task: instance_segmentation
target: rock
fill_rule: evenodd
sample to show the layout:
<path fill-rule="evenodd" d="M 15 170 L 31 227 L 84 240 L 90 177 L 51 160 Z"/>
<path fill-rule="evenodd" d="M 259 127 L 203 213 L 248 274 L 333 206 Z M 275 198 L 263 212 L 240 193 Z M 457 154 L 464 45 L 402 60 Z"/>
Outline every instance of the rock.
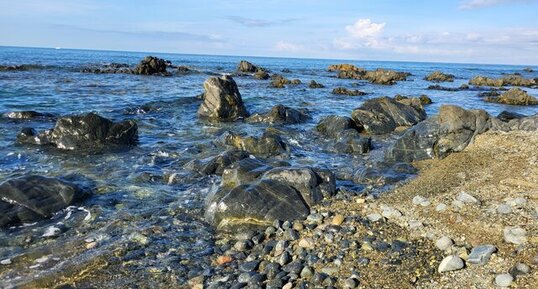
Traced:
<path fill-rule="evenodd" d="M 369 152 L 372 147 L 371 138 L 361 137 L 358 131 L 354 129 L 349 129 L 343 131 L 338 134 L 334 148 L 335 151 L 340 153 L 359 154 L 363 154 Z"/>
<path fill-rule="evenodd" d="M 344 281 L 344 287 L 345 289 L 349 289 L 358 288 L 356 287 L 360 284 L 359 283 L 355 278 L 349 278 Z"/>
<path fill-rule="evenodd" d="M 419 99 L 421 103 L 421 104 L 426 105 L 433 103 L 433 101 L 429 97 L 425 95 L 421 95 L 420 97 L 419 95 Z"/>
<path fill-rule="evenodd" d="M 490 117 L 484 110 L 466 110 L 457 106 L 447 105 L 442 105 L 439 111 L 439 115 L 428 119 L 422 122 L 408 130 L 387 149 L 385 156 L 387 160 L 394 161 L 402 161 L 409 162 L 426 159 L 443 158 L 451 153 L 462 151 L 468 144 L 472 142 L 477 135 L 487 131 L 490 127 Z"/>
<path fill-rule="evenodd" d="M 97 66 L 93 65 L 82 69 L 81 72 L 84 73 L 107 74 L 105 73 L 116 74 L 122 73 L 125 74 L 134 74 L 134 70 L 129 64 L 117 63 L 108 63 L 110 64 L 106 64 Z"/>
<path fill-rule="evenodd" d="M 530 95 L 525 91 L 519 88 L 512 88 L 499 96 L 495 96 L 487 97 L 485 101 L 513 105 L 538 105 L 538 99 Z"/>
<path fill-rule="evenodd" d="M 374 71 L 367 71 L 363 78 L 375 84 L 392 85 L 396 83 L 396 81 L 402 81 L 406 80 L 410 73 L 403 72 L 399 72 L 392 70 L 388 70 L 379 68 Z"/>
<path fill-rule="evenodd" d="M 315 247 L 315 243 L 313 239 L 311 238 L 303 238 L 298 242 L 299 247 L 307 249 L 314 249 Z"/>
<path fill-rule="evenodd" d="M 295 124 L 304 122 L 310 119 L 310 117 L 305 111 L 297 110 L 280 104 L 275 106 L 268 112 L 261 114 L 254 114 L 245 120 L 248 122 L 254 122 L 252 123 L 262 122 L 272 124 Z"/>
<path fill-rule="evenodd" d="M 332 94 L 340 95 L 357 96 L 361 96 L 366 95 L 366 93 L 358 90 L 353 90 L 342 87 L 337 87 L 332 90 Z"/>
<path fill-rule="evenodd" d="M 323 118 L 320 121 L 316 126 L 315 130 L 324 136 L 330 138 L 337 138 L 341 132 L 345 131 L 350 129 L 357 130 L 358 128 L 351 118 L 346 117 L 342 116 L 331 115 Z"/>
<path fill-rule="evenodd" d="M 527 242 L 526 230 L 520 227 L 516 226 L 506 226 L 503 231 L 504 239 L 505 242 L 510 243 L 517 245 L 519 245 L 523 244 Z"/>
<path fill-rule="evenodd" d="M 152 75 L 157 74 L 165 76 L 170 75 L 166 70 L 167 66 L 166 61 L 162 59 L 155 57 L 151 56 L 147 56 L 135 67 L 134 72 L 135 74 L 148 75 Z"/>
<path fill-rule="evenodd" d="M 328 171 L 324 172 L 314 169 L 306 168 L 285 167 L 287 168 L 275 168 L 267 172 L 263 176 L 264 179 L 276 180 L 292 187 L 299 191 L 306 203 L 310 206 L 317 203 L 323 199 L 324 196 L 329 197 L 335 194 L 336 190 L 335 179 L 334 175 Z"/>
<path fill-rule="evenodd" d="M 506 204 L 501 204 L 496 208 L 497 213 L 502 214 L 508 214 L 512 213 L 512 207 L 510 205 Z"/>
<path fill-rule="evenodd" d="M 381 186 L 395 184 L 401 181 L 408 179 L 418 171 L 411 165 L 407 163 L 387 163 L 379 162 L 376 166 L 370 167 L 360 168 L 354 173 L 353 177 L 353 181 L 358 184 L 379 185 Z"/>
<path fill-rule="evenodd" d="M 208 195 L 206 203 L 206 209 L 205 216 L 206 220 L 214 225 L 220 230 L 230 230 L 240 226 L 270 226 L 274 220 L 289 220 L 304 219 L 309 213 L 309 208 L 300 193 L 292 187 L 283 183 L 273 180 L 263 179 L 252 183 L 238 186 L 230 190 L 223 188 Z"/>
<path fill-rule="evenodd" d="M 459 87 L 445 87 L 438 84 L 434 85 L 431 85 L 426 88 L 429 90 L 436 90 L 454 92 L 468 90 L 469 90 L 469 86 L 467 84 L 463 84 Z"/>
<path fill-rule="evenodd" d="M 376 213 L 371 213 L 373 214 L 369 214 L 365 217 L 372 222 L 376 222 L 381 220 L 383 219 L 383 215 L 382 217 L 381 215 Z"/>
<path fill-rule="evenodd" d="M 249 115 L 242 101 L 241 95 L 233 78 L 229 76 L 223 76 L 221 77 L 212 77 L 204 82 L 204 89 L 203 102 L 198 111 L 199 116 L 213 120 L 222 121 L 233 121 L 242 118 L 248 117 Z"/>
<path fill-rule="evenodd" d="M 364 69 L 356 67 L 355 65 L 349 64 L 334 64 L 336 65 L 331 65 L 328 67 L 328 71 L 332 72 L 333 71 L 364 71 Z"/>
<path fill-rule="evenodd" d="M 249 154 L 246 152 L 241 150 L 231 149 L 224 152 L 218 155 L 199 160 L 197 159 L 191 161 L 184 165 L 184 168 L 189 170 L 194 171 L 202 175 L 223 175 L 225 168 L 238 161 L 249 157 Z"/>
<path fill-rule="evenodd" d="M 241 60 L 237 67 L 237 71 L 239 72 L 248 73 L 255 73 L 260 71 L 264 71 L 266 70 L 253 64 L 247 61 L 243 60 Z"/>
<path fill-rule="evenodd" d="M 272 81 L 270 86 L 274 88 L 284 88 L 285 86 L 286 85 L 291 84 L 291 81 L 283 76 L 278 74 L 271 75 Z"/>
<path fill-rule="evenodd" d="M 503 274 L 498 274 L 495 278 L 495 284 L 500 287 L 509 287 L 512 283 L 514 278 L 509 274 L 505 273 Z"/>
<path fill-rule="evenodd" d="M 419 205 L 425 207 L 430 205 L 430 202 L 425 198 L 421 196 L 417 195 L 412 199 L 412 203 L 415 205 Z"/>
<path fill-rule="evenodd" d="M 269 132 L 265 132 L 262 136 L 258 137 L 248 136 L 242 136 L 234 134 L 230 132 L 226 132 L 220 137 L 224 139 L 224 144 L 228 145 L 240 150 L 246 151 L 254 155 L 267 156 L 271 156 L 280 154 L 286 152 L 286 145 L 278 135 Z"/>
<path fill-rule="evenodd" d="M 472 204 L 478 204 L 481 202 L 478 200 L 473 196 L 463 191 L 459 193 L 456 198 L 457 200 L 463 203 Z"/>
<path fill-rule="evenodd" d="M 482 245 L 475 247 L 472 249 L 470 254 L 467 259 L 467 263 L 475 264 L 480 265 L 485 265 L 489 260 L 492 254 L 497 251 L 497 248 L 493 245 Z"/>
<path fill-rule="evenodd" d="M 464 263 L 463 261 L 460 257 L 453 255 L 444 258 L 441 262 L 438 268 L 438 272 L 441 273 L 458 270 L 462 269 L 464 267 Z"/>
<path fill-rule="evenodd" d="M 290 84 L 294 85 L 298 85 L 302 83 L 301 80 L 297 79 L 292 79 L 290 82 Z"/>
<path fill-rule="evenodd" d="M 262 70 L 258 70 L 254 75 L 254 78 L 257 79 L 262 80 L 266 80 L 270 78 L 270 76 L 267 72 Z"/>
<path fill-rule="evenodd" d="M 418 110 L 414 107 L 402 104 L 388 97 L 371 99 L 363 103 L 363 105 L 352 112 L 352 118 L 358 126 L 363 128 L 367 132 L 371 134 L 385 134 L 393 131 L 400 126 L 411 126 L 416 124 L 426 118 L 426 112 Z"/>
<path fill-rule="evenodd" d="M 52 118 L 56 117 L 53 114 L 36 112 L 37 111 L 15 111 L 11 112 L 7 112 L 1 115 L 4 118 L 21 120 L 37 119 L 46 118 Z"/>
<path fill-rule="evenodd" d="M 382 211 L 381 215 L 386 218 L 389 219 L 396 219 L 402 217 L 402 213 L 398 210 L 392 207 L 388 206 L 382 206 Z"/>
<path fill-rule="evenodd" d="M 535 72 L 534 71 L 531 67 L 527 67 L 522 70 L 529 73 Z"/>
<path fill-rule="evenodd" d="M 447 205 L 443 203 L 441 203 L 437 205 L 435 209 L 438 212 L 443 212 L 447 209 Z"/>
<path fill-rule="evenodd" d="M 425 80 L 435 82 L 453 82 L 454 80 L 454 75 L 450 74 L 446 74 L 440 71 L 435 71 L 433 72 L 424 78 Z"/>
<path fill-rule="evenodd" d="M 2 213 L 0 216 L 0 227 L 4 227 L 8 225 L 16 225 L 23 222 L 33 222 L 50 217 L 55 213 L 65 208 L 82 200 L 88 195 L 88 191 L 70 182 L 60 179 L 34 175 L 17 178 L 8 180 L 0 185 L 0 210 Z"/>
<path fill-rule="evenodd" d="M 258 160 L 250 158 L 245 158 L 237 162 L 236 162 L 229 167 L 223 170 L 222 177 L 222 186 L 226 187 L 233 188 L 237 186 L 247 184 L 252 182 L 259 178 L 264 173 L 273 168 Z"/>
<path fill-rule="evenodd" d="M 338 214 L 334 216 L 331 222 L 331 224 L 339 226 L 340 225 L 344 222 L 345 218 L 343 215 L 339 214 Z"/>
<path fill-rule="evenodd" d="M 446 236 L 443 236 L 437 240 L 435 244 L 438 249 L 444 251 L 445 251 L 451 248 L 453 244 L 453 243 L 452 239 Z"/>
<path fill-rule="evenodd" d="M 518 75 L 507 75 L 498 79 L 494 79 L 481 76 L 477 76 L 470 80 L 469 83 L 470 85 L 481 86 L 491 86 L 495 87 L 510 86 L 517 86 L 530 87 L 536 85 L 536 81 L 533 79 L 526 79 Z"/>
<path fill-rule="evenodd" d="M 518 263 L 513 267 L 511 268 L 509 274 L 515 277 L 516 277 L 529 274 L 531 269 L 530 266 L 524 263 Z"/>
<path fill-rule="evenodd" d="M 315 89 L 319 88 L 323 88 L 326 87 L 322 84 L 315 82 L 317 81 L 312 80 L 309 84 L 309 88 Z"/>
<path fill-rule="evenodd" d="M 216 260 L 217 265 L 223 265 L 229 263 L 233 261 L 233 258 L 231 256 L 223 255 L 224 256 L 219 256 Z"/>
<path fill-rule="evenodd" d="M 509 122 L 510 120 L 519 119 L 526 117 L 525 115 L 513 112 L 506 111 L 502 111 L 497 117 L 498 119 L 504 122 Z"/>

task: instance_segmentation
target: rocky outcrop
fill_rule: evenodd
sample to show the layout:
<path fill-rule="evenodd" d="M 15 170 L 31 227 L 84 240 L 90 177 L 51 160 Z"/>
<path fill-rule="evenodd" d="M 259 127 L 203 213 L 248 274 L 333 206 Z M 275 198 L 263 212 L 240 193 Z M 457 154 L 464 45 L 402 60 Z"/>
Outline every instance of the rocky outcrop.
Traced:
<path fill-rule="evenodd" d="M 263 70 L 260 70 L 255 73 L 254 73 L 253 77 L 256 79 L 262 80 L 266 80 L 270 78 L 270 76 L 267 72 Z"/>
<path fill-rule="evenodd" d="M 195 159 L 191 161 L 184 165 L 184 168 L 197 173 L 201 175 L 222 175 L 225 169 L 232 164 L 236 162 L 249 157 L 248 153 L 242 150 L 232 149 L 233 150 L 228 150 L 216 156 L 212 156 L 207 158 L 201 159 Z"/>
<path fill-rule="evenodd" d="M 333 89 L 332 94 L 339 95 L 357 96 L 361 96 L 366 95 L 366 93 L 359 90 L 355 90 L 349 89 L 342 87 L 338 87 Z"/>
<path fill-rule="evenodd" d="M 425 80 L 433 82 L 453 82 L 455 77 L 454 75 L 450 74 L 446 74 L 440 71 L 435 71 L 433 72 L 424 78 Z"/>
<path fill-rule="evenodd" d="M 272 81 L 270 86 L 274 88 L 284 88 L 285 86 L 286 85 L 291 84 L 291 81 L 281 75 L 277 74 L 273 74 L 271 77 Z"/>
<path fill-rule="evenodd" d="M 408 162 L 427 159 L 438 158 L 443 158 L 451 153 L 462 151 L 468 144 L 472 142 L 476 135 L 483 133 L 490 128 L 490 117 L 484 110 L 466 110 L 460 107 L 451 105 L 445 105 L 440 108 L 438 116 L 430 118 L 420 123 L 408 130 L 392 145 L 386 150 L 386 159 L 392 161 L 399 161 Z"/>
<path fill-rule="evenodd" d="M 495 87 L 510 86 L 519 86 L 528 87 L 532 86 L 537 85 L 536 79 L 528 79 L 524 78 L 519 75 L 506 75 L 501 78 L 495 79 L 481 76 L 477 76 L 470 80 L 469 83 L 470 85 L 481 86 L 491 86 Z"/>
<path fill-rule="evenodd" d="M 246 172 L 241 172 L 240 178 L 235 178 L 233 171 L 240 172 L 235 168 L 230 168 L 230 177 L 227 171 L 223 176 L 226 180 L 220 189 L 207 196 L 205 219 L 221 230 L 227 230 L 247 226 L 267 226 L 275 220 L 290 220 L 303 219 L 309 214 L 310 206 L 320 202 L 322 198 L 334 195 L 336 189 L 334 175 L 326 169 L 306 168 L 298 167 L 276 168 L 266 171 L 267 167 L 257 161 L 248 161 L 246 159 L 233 166 L 245 168 Z M 239 183 L 235 188 L 229 188 Z M 265 171 L 261 176 L 261 171 Z"/>
<path fill-rule="evenodd" d="M 25 71 L 41 69 L 47 68 L 46 66 L 35 64 L 22 64 L 20 65 L 0 65 L 0 72 L 13 71 Z"/>
<path fill-rule="evenodd" d="M 9 225 L 15 225 L 26 222 L 33 222 L 50 217 L 57 212 L 67 207 L 80 201 L 86 196 L 88 192 L 74 184 L 61 179 L 45 177 L 36 175 L 30 175 L 6 181 L 0 185 L 0 218 L 0 227 L 5 227 Z"/>
<path fill-rule="evenodd" d="M 538 105 L 538 99 L 535 97 L 530 95 L 525 91 L 519 88 L 512 88 L 499 96 L 493 95 L 486 97 L 486 101 L 512 105 Z"/>
<path fill-rule="evenodd" d="M 231 76 L 225 76 L 219 77 L 211 77 L 204 82 L 204 87 L 203 102 L 200 106 L 198 112 L 198 116 L 215 121 L 234 121 L 243 118 L 248 117 L 249 115 L 245 107 L 236 83 Z"/>
<path fill-rule="evenodd" d="M 401 81 L 406 80 L 410 73 L 402 72 L 391 70 L 378 68 L 378 69 L 371 71 L 367 71 L 362 69 L 350 70 L 339 70 L 338 77 L 339 78 L 365 80 L 375 84 L 392 85 L 396 83 L 396 81 Z"/>
<path fill-rule="evenodd" d="M 318 132 L 325 137 L 330 138 L 337 138 L 340 133 L 346 130 L 357 130 L 359 129 L 353 120 L 350 118 L 342 116 L 331 115 L 323 118 L 318 123 L 315 128 L 317 132 Z"/>
<path fill-rule="evenodd" d="M 39 134 L 34 130 L 30 128 L 24 128 L 18 136 L 17 139 L 19 143 L 42 145 L 50 144 L 60 149 L 69 150 L 100 150 L 104 148 L 115 146 L 128 146 L 135 145 L 138 139 L 138 127 L 135 121 L 129 120 L 115 123 L 94 113 L 90 113 L 83 115 L 63 117 L 57 120 L 55 127 L 51 130 Z"/>
<path fill-rule="evenodd" d="M 352 118 L 358 126 L 368 133 L 371 134 L 383 134 L 392 132 L 398 127 L 402 126 L 409 127 L 425 119 L 426 115 L 425 111 L 412 106 L 403 104 L 387 97 L 384 97 L 367 100 L 363 105 L 352 112 Z"/>
<path fill-rule="evenodd" d="M 134 69 L 134 74 L 147 75 L 158 75 L 167 76 L 171 74 L 166 71 L 167 66 L 167 62 L 163 59 L 151 56 L 146 56 Z"/>
<path fill-rule="evenodd" d="M 354 71 L 358 72 L 360 71 L 364 71 L 364 69 L 356 67 L 355 65 L 349 64 L 334 64 L 336 65 L 331 65 L 328 67 L 328 71 L 332 72 L 335 71 Z"/>
<path fill-rule="evenodd" d="M 238 64 L 236 71 L 237 70 L 238 72 L 247 73 L 254 73 L 262 71 L 264 71 L 266 70 L 253 64 L 247 61 L 243 60 Z"/>
<path fill-rule="evenodd" d="M 225 132 L 221 137 L 224 144 L 228 146 L 251 153 L 251 154 L 265 157 L 270 156 L 281 154 L 285 152 L 287 147 L 281 138 L 277 135 L 269 132 L 265 132 L 262 136 L 258 137 L 248 136 L 243 136 L 235 134 L 231 132 Z"/>
<path fill-rule="evenodd" d="M 311 82 L 309 84 L 309 88 L 315 89 L 319 88 L 323 88 L 325 87 L 324 85 L 313 80 L 311 80 Z"/>
<path fill-rule="evenodd" d="M 99 65 L 95 65 L 83 68 L 81 72 L 85 73 L 106 74 L 131 74 L 135 72 L 129 64 L 117 63 L 108 63 L 110 64 Z"/>
<path fill-rule="evenodd" d="M 3 118 L 20 120 L 41 119 L 48 119 L 53 118 L 56 116 L 55 115 L 48 113 L 42 113 L 34 111 L 15 111 L 11 112 L 7 112 L 3 114 L 2 115 Z"/>
<path fill-rule="evenodd" d="M 294 109 L 280 104 L 275 106 L 268 112 L 260 114 L 254 114 L 245 120 L 248 122 L 256 123 L 261 122 L 272 124 L 295 124 L 304 122 L 310 119 L 310 116 L 304 111 Z"/>

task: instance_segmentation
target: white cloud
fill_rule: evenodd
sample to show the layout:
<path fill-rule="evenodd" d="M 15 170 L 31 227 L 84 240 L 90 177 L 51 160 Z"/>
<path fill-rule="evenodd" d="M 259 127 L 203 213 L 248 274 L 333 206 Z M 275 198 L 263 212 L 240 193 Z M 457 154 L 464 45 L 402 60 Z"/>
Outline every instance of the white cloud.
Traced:
<path fill-rule="evenodd" d="M 346 30 L 352 37 L 359 38 L 374 38 L 382 33 L 387 23 L 374 23 L 369 19 L 359 19 L 352 25 L 346 26 Z"/>
<path fill-rule="evenodd" d="M 284 41 L 279 41 L 275 46 L 275 50 L 282 52 L 296 52 L 304 50 L 304 47 L 301 45 L 299 45 Z"/>
<path fill-rule="evenodd" d="M 358 19 L 354 24 L 346 26 L 345 29 L 347 32 L 347 36 L 334 39 L 333 43 L 337 48 L 345 50 L 354 49 L 363 47 L 380 49 L 384 47 L 386 41 L 383 37 L 383 34 L 386 23 L 375 23 L 368 19 Z"/>
<path fill-rule="evenodd" d="M 493 6 L 501 4 L 523 3 L 538 2 L 538 1 L 534 0 L 464 0 L 460 2 L 460 4 L 459 8 L 464 10 L 475 9 Z"/>

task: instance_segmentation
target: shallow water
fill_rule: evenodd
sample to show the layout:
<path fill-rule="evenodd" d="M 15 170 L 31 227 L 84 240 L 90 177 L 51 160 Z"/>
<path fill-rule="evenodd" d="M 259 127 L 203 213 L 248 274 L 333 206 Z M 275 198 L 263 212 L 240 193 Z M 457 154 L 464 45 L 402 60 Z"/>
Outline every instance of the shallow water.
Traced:
<path fill-rule="evenodd" d="M 174 65 L 186 65 L 198 72 L 166 77 L 119 74 L 78 73 L 83 67 L 114 62 L 136 65 L 147 53 L 15 48 L 2 47 L 0 51 L 0 64 L 39 64 L 39 68 L 26 71 L 0 72 L 0 112 L 19 110 L 33 110 L 61 115 L 95 112 L 115 120 L 134 118 L 139 124 L 139 145 L 128 151 L 89 155 L 61 152 L 41 147 L 17 146 L 14 139 L 21 128 L 30 126 L 39 130 L 52 128 L 54 120 L 16 121 L 0 119 L 0 181 L 29 173 L 57 176 L 73 174 L 83 175 L 96 183 L 96 194 L 81 207 L 68 209 L 49 220 L 0 232 L 0 260 L 12 259 L 13 265 L 0 265 L 0 287 L 21 284 L 46 276 L 76 260 L 94 260 L 122 247 L 128 254 L 141 253 L 132 257 L 135 268 L 157 268 L 167 274 L 176 273 L 180 281 L 192 271 L 205 269 L 204 257 L 212 253 L 213 232 L 201 217 L 204 198 L 208 191 L 218 185 L 219 177 L 190 177 L 181 167 L 195 157 L 216 155 L 221 151 L 211 142 L 225 130 L 254 135 L 260 135 L 267 126 L 240 123 L 210 124 L 200 121 L 195 115 L 201 100 L 195 98 L 203 92 L 202 84 L 209 76 L 233 71 L 240 60 L 245 59 L 276 73 L 288 68 L 292 72 L 282 74 L 289 79 L 299 78 L 303 84 L 282 89 L 268 88 L 269 81 L 256 80 L 247 76 L 235 78 L 249 113 L 265 111 L 278 104 L 307 109 L 313 118 L 309 123 L 282 127 L 284 140 L 292 147 L 288 161 L 295 164 L 326 166 L 342 174 L 349 173 L 380 158 L 385 143 L 391 137 L 374 139 L 375 150 L 364 156 L 356 157 L 328 153 L 310 130 L 321 117 L 332 114 L 347 116 L 366 99 L 397 94 L 416 96 L 426 93 L 435 103 L 426 107 L 428 115 L 434 115 L 442 104 L 455 104 L 468 108 L 481 108 L 494 115 L 506 110 L 527 114 L 537 113 L 537 107 L 517 107 L 484 102 L 476 91 L 445 92 L 426 89 L 431 83 L 423 80 L 424 76 L 436 70 L 457 75 L 455 83 L 442 83 L 443 86 L 458 87 L 476 75 L 499 77 L 506 73 L 520 72 L 524 77 L 538 77 L 538 73 L 525 73 L 522 66 L 359 61 L 344 61 L 367 69 L 386 68 L 413 73 L 409 80 L 390 86 L 375 85 L 366 82 L 334 78 L 336 73 L 327 71 L 327 65 L 344 62 L 334 60 L 294 59 L 164 54 L 151 54 L 171 61 Z M 330 93 L 337 86 L 359 89 L 369 94 L 361 97 L 335 96 Z M 61 227 L 62 233 L 52 238 L 42 237 L 48 226 Z M 323 89 L 308 89 L 310 79 L 326 85 Z M 149 102 L 155 110 L 141 114 L 139 107 Z M 158 230 L 146 240 L 138 233 L 146 230 Z M 525 89 L 534 95 L 538 95 L 538 89 Z M 86 248 L 92 241 L 99 244 L 93 248 Z M 176 175 L 172 183 L 169 176 Z"/>

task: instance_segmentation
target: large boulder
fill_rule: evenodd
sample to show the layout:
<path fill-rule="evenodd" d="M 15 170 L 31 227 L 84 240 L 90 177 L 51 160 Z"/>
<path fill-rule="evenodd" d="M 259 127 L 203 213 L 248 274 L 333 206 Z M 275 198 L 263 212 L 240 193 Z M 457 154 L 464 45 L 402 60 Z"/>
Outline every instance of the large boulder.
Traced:
<path fill-rule="evenodd" d="M 403 104 L 388 97 L 379 98 L 371 99 L 363 103 L 363 105 L 352 112 L 352 118 L 358 126 L 363 128 L 368 134 L 385 134 L 394 131 L 397 127 L 404 126 L 408 127 L 414 125 L 427 117 L 424 110 L 418 107 Z"/>
<path fill-rule="evenodd" d="M 354 89 L 349 89 L 342 87 L 337 87 L 332 90 L 332 94 L 339 95 L 357 96 L 361 96 L 366 95 L 366 93 L 362 91 Z"/>
<path fill-rule="evenodd" d="M 486 97 L 486 101 L 512 105 L 538 105 L 538 100 L 536 97 L 529 95 L 526 91 L 519 88 L 512 88 L 499 96 L 493 96 Z"/>
<path fill-rule="evenodd" d="M 44 218 L 48 218 L 57 212 L 81 200 L 87 195 L 87 191 L 72 183 L 59 179 L 35 175 L 31 175 L 9 180 L 0 185 L 0 223 L 0 227 L 4 227 L 10 225 L 16 225 L 25 222 L 34 222 Z"/>
<path fill-rule="evenodd" d="M 438 158 L 443 158 L 451 153 L 462 151 L 468 144 L 472 142 L 477 135 L 486 131 L 490 128 L 491 124 L 490 116 L 484 110 L 466 110 L 460 107 L 451 105 L 443 105 L 439 111 L 439 115 L 422 122 L 408 130 L 393 144 L 386 151 L 386 159 L 390 161 L 398 161 L 409 162 L 419 160 Z"/>
<path fill-rule="evenodd" d="M 251 158 L 244 158 L 228 167 L 223 171 L 222 176 L 221 186 L 223 187 L 232 188 L 253 182 L 266 172 L 272 169 L 272 167 L 257 159 Z"/>
<path fill-rule="evenodd" d="M 310 119 L 310 117 L 305 111 L 297 110 L 280 104 L 270 108 L 272 109 L 268 112 L 260 114 L 254 114 L 245 120 L 248 122 L 256 123 L 261 122 L 272 124 L 295 124 L 304 122 Z"/>
<path fill-rule="evenodd" d="M 199 116 L 207 119 L 219 121 L 232 121 L 249 116 L 249 115 L 245 107 L 236 83 L 231 76 L 226 75 L 221 77 L 211 77 L 204 82 L 204 87 L 205 91 L 203 95 L 203 102 L 200 106 L 198 112 Z"/>
<path fill-rule="evenodd" d="M 331 65 L 328 67 L 328 71 L 364 71 L 364 69 L 356 67 L 355 65 L 349 64 L 333 64 L 335 65 Z"/>
<path fill-rule="evenodd" d="M 336 142 L 334 144 L 334 151 L 339 153 L 354 154 L 363 154 L 369 152 L 372 147 L 371 138 L 366 137 L 362 137 L 357 130 L 353 129 L 348 129 L 339 133 L 336 138 Z"/>
<path fill-rule="evenodd" d="M 506 75 L 501 78 L 497 78 L 497 79 L 480 76 L 475 77 L 469 81 L 469 84 L 477 86 L 491 86 L 495 87 L 508 86 L 521 86 L 528 87 L 536 85 L 537 83 L 535 79 L 528 79 L 524 78 L 519 75 Z"/>
<path fill-rule="evenodd" d="M 446 74 L 440 71 L 435 71 L 433 72 L 424 78 L 425 80 L 433 82 L 453 82 L 455 77 L 451 74 Z"/>
<path fill-rule="evenodd" d="M 247 61 L 243 60 L 238 64 L 237 69 L 238 72 L 247 73 L 255 73 L 260 71 L 264 71 L 266 70 L 253 64 Z"/>
<path fill-rule="evenodd" d="M 225 132 L 221 137 L 224 144 L 235 148 L 241 150 L 251 153 L 251 154 L 265 157 L 270 156 L 278 155 L 286 152 L 287 146 L 279 136 L 273 133 L 269 132 L 265 132 L 259 137 L 247 136 L 243 136 L 229 132 Z"/>
<path fill-rule="evenodd" d="M 71 150 L 100 149 L 109 146 L 128 146 L 136 144 L 138 137 L 138 127 L 135 121 L 129 120 L 115 123 L 94 113 L 90 113 L 83 115 L 71 116 L 63 117 L 57 120 L 55 127 L 50 131 L 46 131 L 38 135 L 32 128 L 24 128 L 19 135 L 17 139 L 19 143 L 25 143 L 41 145 L 44 144 L 51 144 L 60 149 Z"/>
<path fill-rule="evenodd" d="M 274 88 L 284 88 L 286 85 L 291 84 L 292 84 L 292 81 L 288 79 L 281 75 L 277 74 L 273 74 L 271 77 L 272 80 L 270 86 Z"/>
<path fill-rule="evenodd" d="M 167 62 L 163 59 L 151 56 L 147 56 L 136 66 L 134 70 L 134 74 L 147 75 L 169 75 L 169 74 L 166 69 L 167 67 Z"/>
<path fill-rule="evenodd" d="M 372 83 L 377 84 L 388 85 L 392 85 L 396 83 L 396 81 L 402 81 L 406 80 L 410 73 L 378 68 L 377 70 L 371 71 L 366 72 L 363 77 L 364 79 L 369 81 Z"/>
<path fill-rule="evenodd" d="M 317 132 L 318 132 L 325 137 L 332 138 L 337 138 L 340 133 L 346 130 L 351 129 L 357 130 L 359 129 L 355 123 L 352 119 L 347 117 L 334 115 L 330 115 L 323 118 L 318 123 L 315 128 Z"/>

